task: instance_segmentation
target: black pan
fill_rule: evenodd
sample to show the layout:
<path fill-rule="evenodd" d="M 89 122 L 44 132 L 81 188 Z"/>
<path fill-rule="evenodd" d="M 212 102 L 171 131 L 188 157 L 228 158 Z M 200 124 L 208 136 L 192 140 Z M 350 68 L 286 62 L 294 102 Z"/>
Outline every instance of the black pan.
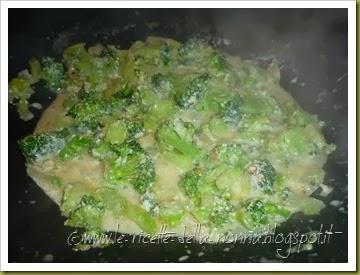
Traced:
<path fill-rule="evenodd" d="M 330 156 L 325 168 L 326 172 L 325 182 L 335 189 L 325 200 L 327 206 L 319 216 L 309 217 L 295 215 L 285 224 L 278 228 L 278 232 L 307 232 L 311 230 L 328 229 L 333 223 L 333 231 L 345 232 L 331 237 L 330 243 L 314 245 L 313 250 L 294 253 L 282 260 L 276 255 L 276 249 L 288 246 L 277 244 L 232 244 L 210 245 L 173 242 L 169 244 L 142 244 L 129 242 L 84 252 L 74 252 L 67 242 L 68 235 L 75 229 L 63 226 L 64 220 L 57 207 L 26 174 L 24 160 L 17 147 L 16 140 L 32 132 L 41 112 L 36 110 L 36 118 L 28 122 L 21 121 L 13 107 L 9 107 L 9 262 L 177 262 L 180 257 L 188 262 L 248 262 L 271 261 L 298 262 L 347 262 L 347 191 L 347 128 L 348 124 L 347 109 L 347 9 L 164 9 L 9 9 L 9 80 L 27 66 L 27 61 L 34 56 L 39 57 L 47 55 L 60 57 L 61 52 L 66 46 L 83 41 L 90 45 L 100 42 L 114 44 L 126 49 L 135 41 L 151 35 L 170 37 L 183 41 L 192 36 L 198 36 L 207 39 L 217 47 L 231 54 L 266 62 L 274 56 L 281 62 L 281 84 L 292 94 L 305 110 L 318 116 L 326 125 L 323 131 L 328 141 L 336 144 L 337 148 Z M 34 97 L 35 101 L 47 106 L 53 99 L 42 87 L 35 87 L 38 92 Z M 334 200 L 343 201 L 342 207 L 334 207 L 329 203 Z"/>

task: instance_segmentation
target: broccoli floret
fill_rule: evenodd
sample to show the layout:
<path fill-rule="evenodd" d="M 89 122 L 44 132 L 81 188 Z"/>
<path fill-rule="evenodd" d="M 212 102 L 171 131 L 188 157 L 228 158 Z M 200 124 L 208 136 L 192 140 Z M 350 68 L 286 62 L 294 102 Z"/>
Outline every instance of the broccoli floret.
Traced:
<path fill-rule="evenodd" d="M 101 120 L 104 116 L 108 115 L 111 111 L 111 105 L 107 102 L 103 100 L 99 100 L 90 98 L 91 99 L 85 99 L 79 102 L 74 105 L 68 110 L 67 115 L 71 117 L 80 122 L 97 122 Z"/>
<path fill-rule="evenodd" d="M 64 148 L 66 144 L 66 138 L 69 133 L 67 128 L 62 130 L 50 133 L 37 134 L 28 136 L 18 141 L 20 149 L 27 160 L 33 162 L 40 162 L 44 160 L 52 155 L 57 154 L 60 150 Z"/>
<path fill-rule="evenodd" d="M 266 224 L 268 221 L 268 219 L 265 208 L 265 204 L 260 200 L 255 200 L 257 201 L 252 201 L 247 204 L 245 209 L 249 214 L 252 220 L 256 225 L 261 224 Z"/>
<path fill-rule="evenodd" d="M 193 200 L 195 204 L 195 208 L 193 212 L 194 216 L 202 223 L 212 223 L 217 226 L 221 226 L 230 220 L 233 207 L 230 202 L 229 199 L 225 193 L 217 188 L 215 184 L 207 181 L 207 173 L 212 172 L 199 168 L 195 168 L 189 171 L 182 176 L 179 182 L 180 186 L 186 195 Z"/>
<path fill-rule="evenodd" d="M 154 74 L 151 79 L 152 86 L 154 90 L 157 94 L 169 94 L 173 87 L 173 85 L 171 81 L 170 81 L 168 77 L 160 73 L 156 73 L 158 74 Z"/>
<path fill-rule="evenodd" d="M 124 142 L 128 135 L 127 127 L 125 122 L 120 120 L 112 123 L 107 127 L 104 140 L 112 144 L 119 144 Z"/>
<path fill-rule="evenodd" d="M 219 114 L 222 119 L 227 123 L 238 123 L 241 119 L 243 115 L 242 104 L 243 106 L 243 100 L 241 96 L 234 96 L 233 98 L 220 104 L 220 109 Z"/>
<path fill-rule="evenodd" d="M 75 209 L 70 212 L 68 219 L 65 223 L 66 225 L 76 227 L 82 227 L 88 230 L 98 230 L 102 228 L 102 220 L 104 212 L 104 205 L 101 200 L 90 195 L 84 195 Z"/>
<path fill-rule="evenodd" d="M 52 92 L 57 92 L 62 88 L 63 88 L 65 83 L 64 72 L 64 67 L 62 63 L 54 61 L 56 60 L 54 59 L 49 57 L 45 57 L 41 59 L 42 72 L 41 73 L 41 78 L 46 81 L 46 87 Z"/>
<path fill-rule="evenodd" d="M 274 203 L 268 201 L 264 201 L 259 199 L 254 199 L 256 200 L 251 200 L 242 205 L 241 210 L 240 208 L 236 214 L 236 217 L 239 222 L 247 228 L 249 229 L 272 223 L 276 223 L 281 221 L 287 219 L 291 213 L 289 210 L 283 207 L 275 205 Z"/>
<path fill-rule="evenodd" d="M 203 184 L 204 176 L 203 170 L 199 168 L 193 168 L 195 169 L 189 171 L 182 176 L 179 182 L 179 184 L 184 191 L 187 196 L 191 198 L 196 200 L 200 199 L 200 186 Z"/>
<path fill-rule="evenodd" d="M 105 175 L 108 181 L 113 184 L 118 184 L 127 183 L 132 184 L 136 191 L 142 194 L 146 192 L 151 186 L 155 177 L 155 171 L 154 164 L 151 157 L 146 153 L 139 143 L 133 140 L 128 140 L 123 143 L 110 145 L 111 150 L 115 152 L 117 157 L 114 159 L 107 161 L 105 171 Z"/>
<path fill-rule="evenodd" d="M 210 77 L 207 73 L 205 73 L 193 79 L 189 84 L 185 86 L 185 90 L 181 91 L 178 92 L 175 96 L 175 102 L 182 108 L 187 109 L 195 105 L 200 101 L 202 100 L 205 94 L 207 89 L 207 85 L 209 81 Z"/>
<path fill-rule="evenodd" d="M 251 179 L 256 188 L 260 188 L 263 192 L 268 193 L 272 193 L 274 190 L 274 183 L 276 179 L 277 175 L 275 168 L 274 168 L 269 160 L 264 159 L 262 160 L 257 160 L 248 165 L 246 169 L 248 174 L 251 176 Z"/>
<path fill-rule="evenodd" d="M 189 38 L 178 50 L 178 52 L 182 62 L 185 63 L 197 62 L 197 61 L 201 60 L 205 51 L 205 47 L 206 47 L 205 43 L 201 40 L 196 38 Z"/>
<path fill-rule="evenodd" d="M 247 162 L 248 161 L 246 156 L 242 149 L 240 144 L 222 144 L 215 146 L 211 153 L 211 156 L 215 161 L 224 163 L 231 166 L 235 166 L 244 167 Z"/>
<path fill-rule="evenodd" d="M 114 122 L 109 125 L 106 130 L 105 137 L 105 141 L 110 143 L 113 144 L 118 143 L 122 143 L 127 139 L 134 139 L 139 138 L 143 136 L 145 132 L 144 128 L 143 121 L 134 119 L 122 119 Z"/>
<path fill-rule="evenodd" d="M 129 84 L 126 84 L 116 91 L 113 95 L 114 98 L 123 99 L 128 99 L 127 103 L 130 103 L 133 99 L 132 97 L 138 92 L 136 88 Z"/>
<path fill-rule="evenodd" d="M 159 203 L 157 198 L 155 194 L 152 192 L 146 191 L 140 198 L 140 202 L 142 206 L 146 211 L 150 213 L 151 216 L 157 216 L 159 213 Z"/>
<path fill-rule="evenodd" d="M 228 198 L 225 195 L 221 194 L 215 196 L 213 204 L 211 208 L 210 216 L 210 220 L 213 224 L 217 226 L 221 226 L 230 221 L 232 214 L 234 209 Z"/>
<path fill-rule="evenodd" d="M 144 124 L 144 122 L 140 120 L 127 120 L 126 123 L 127 131 L 130 138 L 138 138 L 142 137 L 145 133 Z"/>
<path fill-rule="evenodd" d="M 229 69 L 229 64 L 227 60 L 225 55 L 217 51 L 214 51 L 210 57 L 209 62 L 210 60 L 210 64 L 218 74 L 222 75 L 228 71 Z"/>
<path fill-rule="evenodd" d="M 159 218 L 162 223 L 167 225 L 171 227 L 174 227 L 180 223 L 185 215 L 185 212 L 182 206 L 177 203 L 173 201 L 174 202 L 167 202 L 159 207 Z"/>
<path fill-rule="evenodd" d="M 31 79 L 26 77 L 20 76 L 19 77 L 12 79 L 9 84 L 9 102 L 12 104 L 16 105 L 19 115 L 22 120 L 27 121 L 33 118 L 35 116 L 30 112 L 29 108 L 29 104 L 28 101 L 31 96 L 34 92 L 32 88 L 31 87 Z"/>
<path fill-rule="evenodd" d="M 58 155 L 59 155 L 60 159 L 78 159 L 81 154 L 85 153 L 89 150 L 92 143 L 91 139 L 87 137 L 74 135 L 76 136 L 71 137 L 66 143 L 65 147 L 61 150 L 60 151 Z"/>
<path fill-rule="evenodd" d="M 202 157 L 202 153 L 200 149 L 193 143 L 193 137 L 195 133 L 195 127 L 189 122 L 185 122 L 180 119 L 176 119 L 174 120 L 166 121 L 160 125 L 155 134 L 155 138 L 159 145 L 169 151 L 176 151 L 183 155 L 191 157 L 193 159 L 199 159 L 199 157 Z"/>

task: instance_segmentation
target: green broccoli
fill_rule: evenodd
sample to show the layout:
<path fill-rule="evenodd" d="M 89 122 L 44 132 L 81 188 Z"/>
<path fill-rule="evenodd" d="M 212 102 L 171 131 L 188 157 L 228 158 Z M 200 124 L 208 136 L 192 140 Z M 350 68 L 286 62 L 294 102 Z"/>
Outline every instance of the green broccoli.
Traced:
<path fill-rule="evenodd" d="M 126 123 L 127 131 L 130 138 L 138 138 L 142 137 L 145 134 L 144 123 L 142 120 L 127 120 Z"/>
<path fill-rule="evenodd" d="M 176 112 L 178 107 L 174 104 L 172 100 L 166 99 L 162 99 L 164 100 L 158 100 L 155 104 L 151 106 L 147 113 L 144 117 L 144 128 L 147 130 L 145 131 L 154 132 L 160 123 L 163 121 L 167 120 L 173 116 Z"/>
<path fill-rule="evenodd" d="M 209 59 L 210 66 L 215 70 L 216 74 L 220 75 L 224 75 L 229 69 L 230 68 L 229 64 L 225 55 L 217 51 L 214 51 L 211 55 Z"/>
<path fill-rule="evenodd" d="M 88 137 L 74 135 L 67 141 L 65 147 L 60 150 L 58 154 L 60 158 L 61 159 L 65 160 L 66 159 L 75 159 L 79 158 L 80 155 L 87 152 L 90 148 L 92 143 L 92 140 Z"/>
<path fill-rule="evenodd" d="M 202 157 L 202 152 L 193 142 L 193 137 L 195 133 L 195 127 L 189 122 L 185 122 L 180 119 L 173 120 L 167 121 L 160 125 L 155 134 L 156 140 L 161 147 L 169 151 L 176 151 L 183 155 L 187 156 L 195 160 Z"/>
<path fill-rule="evenodd" d="M 235 166 L 244 167 L 248 161 L 246 155 L 243 151 L 240 144 L 222 144 L 215 146 L 211 153 L 211 156 L 213 160 L 232 166 Z"/>
<path fill-rule="evenodd" d="M 105 209 L 110 212 L 118 219 L 124 218 L 125 217 L 137 224 L 143 230 L 148 233 L 152 233 L 153 234 L 157 232 L 157 225 L 155 219 L 146 210 L 139 206 L 134 205 L 127 200 L 115 186 L 102 186 L 99 192 L 100 196 L 104 203 Z"/>
<path fill-rule="evenodd" d="M 107 102 L 104 100 L 93 99 L 89 98 L 91 99 L 85 99 L 80 101 L 74 105 L 68 110 L 67 115 L 80 122 L 98 122 L 107 115 L 110 114 L 111 110 L 111 105 Z"/>
<path fill-rule="evenodd" d="M 203 61 L 207 59 L 209 55 L 212 50 L 205 42 L 200 39 L 196 38 L 189 38 L 178 50 L 178 52 L 180 59 L 181 62 L 186 64 Z"/>
<path fill-rule="evenodd" d="M 89 230 L 100 230 L 102 227 L 102 221 L 104 213 L 105 208 L 104 207 L 104 203 L 99 199 L 91 195 L 83 195 L 78 205 L 69 214 L 68 218 L 65 223 L 66 225 L 76 227 L 83 227 Z"/>
<path fill-rule="evenodd" d="M 207 89 L 207 85 L 209 81 L 210 77 L 209 74 L 205 73 L 196 77 L 192 80 L 186 85 L 184 90 L 178 91 L 175 95 L 175 101 L 179 107 L 186 109 L 192 107 L 201 101 L 204 97 Z"/>
<path fill-rule="evenodd" d="M 242 97 L 238 95 L 239 96 L 235 96 L 229 100 L 226 101 L 220 104 L 220 108 L 219 115 L 226 123 L 232 123 L 237 124 L 241 119 L 243 115 L 243 112 L 242 107 L 243 101 Z"/>
<path fill-rule="evenodd" d="M 207 173 L 211 172 L 211 170 L 206 170 L 199 168 L 194 168 L 183 175 L 179 181 L 179 185 L 186 195 L 194 201 L 195 205 L 193 212 L 194 215 L 197 220 L 202 223 L 211 223 L 217 226 L 221 226 L 230 220 L 233 208 L 226 193 L 216 187 L 214 183 L 208 181 Z"/>
<path fill-rule="evenodd" d="M 166 76 L 160 73 L 159 73 L 152 75 L 151 81 L 153 89 L 157 94 L 164 94 L 166 95 L 170 93 L 173 87 L 173 85 L 169 78 Z"/>
<path fill-rule="evenodd" d="M 113 144 L 119 144 L 124 142 L 128 135 L 127 127 L 124 121 L 119 120 L 113 122 L 107 127 L 104 139 L 105 141 L 110 143 Z"/>
<path fill-rule="evenodd" d="M 287 209 L 283 207 L 275 205 L 274 203 L 268 201 L 264 201 L 259 199 L 250 200 L 243 204 L 236 214 L 236 218 L 238 222 L 239 222 L 244 226 L 249 229 L 256 228 L 267 224 L 276 223 L 282 221 L 286 219 L 290 216 L 291 212 Z"/>
<path fill-rule="evenodd" d="M 231 218 L 233 214 L 234 208 L 232 204 L 230 202 L 226 195 L 222 194 L 217 194 L 214 198 L 213 204 L 211 208 L 210 216 L 210 220 L 213 224 L 217 226 L 221 226 L 230 221 Z"/>
<path fill-rule="evenodd" d="M 133 140 L 128 140 L 120 144 L 111 144 L 110 146 L 111 150 L 115 152 L 117 157 L 115 159 L 111 159 L 106 162 L 105 172 L 105 176 L 108 181 L 113 184 L 125 183 L 132 184 L 136 191 L 143 194 L 150 188 L 155 178 L 155 171 L 154 164 L 151 157 L 144 151 L 140 144 Z"/>
<path fill-rule="evenodd" d="M 175 202 L 167 202 L 164 204 L 159 206 L 159 218 L 162 223 L 167 225 L 171 227 L 174 227 L 180 223 L 183 219 L 185 215 L 185 211 L 183 207 L 179 204 Z"/>
<path fill-rule="evenodd" d="M 64 129 L 49 133 L 36 134 L 28 136 L 18 141 L 19 146 L 21 151 L 27 160 L 33 162 L 40 162 L 51 156 L 56 154 L 65 147 L 66 143 L 66 138 L 69 134 L 68 129 Z"/>
<path fill-rule="evenodd" d="M 204 172 L 202 169 L 198 168 L 194 168 L 194 169 L 189 171 L 182 176 L 179 182 L 179 184 L 184 191 L 187 196 L 193 199 L 198 200 L 200 199 L 200 194 L 201 196 L 200 189 L 201 186 L 204 182 Z"/>
<path fill-rule="evenodd" d="M 65 75 L 63 63 L 57 62 L 56 63 L 55 59 L 49 57 L 45 57 L 41 59 L 41 65 L 42 69 L 41 74 L 41 79 L 45 80 L 46 84 L 46 87 L 52 92 L 57 92 L 64 87 L 65 82 L 65 78 L 64 73 Z"/>
<path fill-rule="evenodd" d="M 277 177 L 277 174 L 274 167 L 272 165 L 270 161 L 265 159 L 261 159 L 263 160 L 256 160 L 249 164 L 246 169 L 248 174 L 249 174 L 253 183 L 255 188 L 259 188 L 261 190 L 265 193 L 273 193 L 274 191 L 274 183 Z"/>
<path fill-rule="evenodd" d="M 29 107 L 29 103 L 28 101 L 31 96 L 34 92 L 32 88 L 31 87 L 31 80 L 30 78 L 26 78 L 22 76 L 18 76 L 18 77 L 12 79 L 9 83 L 9 102 L 12 104 L 16 105 L 17 111 L 19 115 L 22 120 L 27 121 L 33 118 L 35 116 L 30 112 Z"/>

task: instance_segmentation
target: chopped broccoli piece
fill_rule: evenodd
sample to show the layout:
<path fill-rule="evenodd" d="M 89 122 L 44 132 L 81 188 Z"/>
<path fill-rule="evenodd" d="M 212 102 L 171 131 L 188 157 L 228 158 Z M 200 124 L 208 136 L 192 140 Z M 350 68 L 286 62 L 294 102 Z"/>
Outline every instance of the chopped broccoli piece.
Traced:
<path fill-rule="evenodd" d="M 94 145 L 91 152 L 94 157 L 100 160 L 107 160 L 114 159 L 116 158 L 116 154 L 111 148 L 110 144 L 106 142 L 101 142 L 98 144 Z"/>
<path fill-rule="evenodd" d="M 242 107 L 243 101 L 241 96 L 236 96 L 231 99 L 221 104 L 220 105 L 220 110 L 219 114 L 222 119 L 227 123 L 238 123 L 241 119 L 243 115 L 243 112 Z"/>
<path fill-rule="evenodd" d="M 105 176 L 110 183 L 115 184 L 127 183 L 132 184 L 136 191 L 142 194 L 146 192 L 151 186 L 155 177 L 155 171 L 154 164 L 151 157 L 146 153 L 139 143 L 133 140 L 128 140 L 123 143 L 110 145 L 110 148 L 116 153 L 117 157 L 113 160 L 109 160 L 106 164 L 105 171 Z"/>
<path fill-rule="evenodd" d="M 159 216 L 161 222 L 171 227 L 175 227 L 177 225 L 181 222 L 185 215 L 185 212 L 182 206 L 174 202 L 170 202 L 172 203 L 167 203 L 163 205 L 160 205 L 160 209 Z"/>
<path fill-rule="evenodd" d="M 283 207 L 275 205 L 274 203 L 268 201 L 264 201 L 259 199 L 254 199 L 256 200 L 251 200 L 247 202 L 237 211 L 236 215 L 236 219 L 244 226 L 249 229 L 258 227 L 264 225 L 278 222 L 286 219 L 290 216 L 291 212 L 287 209 Z"/>
<path fill-rule="evenodd" d="M 214 68 L 217 74 L 222 75 L 226 73 L 228 71 L 230 67 L 225 55 L 217 51 L 214 51 L 210 57 L 210 64 L 212 68 Z"/>
<path fill-rule="evenodd" d="M 147 191 L 140 197 L 140 202 L 142 206 L 146 211 L 150 213 L 151 216 L 157 216 L 159 213 L 159 204 L 158 200 L 156 196 L 153 192 Z"/>
<path fill-rule="evenodd" d="M 124 142 L 127 137 L 128 133 L 127 128 L 125 122 L 121 121 L 115 121 L 109 125 L 106 131 L 105 137 L 105 141 L 110 143 L 113 144 L 119 143 L 119 144 Z"/>
<path fill-rule="evenodd" d="M 66 144 L 66 136 L 69 134 L 67 129 L 62 130 L 50 133 L 37 134 L 28 136 L 18 141 L 20 149 L 27 160 L 33 162 L 40 162 L 55 154 L 57 154 L 60 150 L 64 148 Z"/>
<path fill-rule="evenodd" d="M 175 102 L 182 108 L 187 109 L 194 106 L 195 105 L 200 101 L 202 100 L 205 94 L 207 89 L 207 85 L 210 78 L 210 77 L 206 72 L 190 81 L 186 86 L 184 90 L 178 92 L 175 96 Z"/>
<path fill-rule="evenodd" d="M 173 103 L 173 101 L 166 99 L 162 99 L 164 100 L 157 101 L 157 103 L 151 106 L 150 110 L 148 111 L 146 116 L 144 118 L 144 127 L 147 131 L 151 132 L 155 131 L 159 124 L 163 121 L 167 120 L 173 116 L 177 110 L 176 106 Z"/>
<path fill-rule="evenodd" d="M 19 76 L 16 78 L 14 78 L 10 81 L 9 86 L 9 102 L 12 104 L 16 105 L 19 115 L 22 120 L 27 121 L 33 118 L 34 116 L 30 111 L 29 109 L 29 105 L 28 100 L 34 92 L 32 88 L 31 87 L 31 77 Z"/>
<path fill-rule="evenodd" d="M 188 64 L 190 63 L 203 61 L 208 56 L 208 52 L 212 50 L 209 46 L 207 46 L 205 42 L 200 39 L 196 38 L 190 38 L 178 49 L 178 53 L 180 57 L 180 61 L 183 63 Z"/>
<path fill-rule="evenodd" d="M 200 186 L 203 184 L 204 174 L 202 170 L 203 169 L 195 168 L 194 169 L 189 171 L 182 176 L 179 182 L 179 184 L 184 191 L 187 196 L 193 199 L 199 200 L 200 196 Z"/>
<path fill-rule="evenodd" d="M 202 157 L 202 153 L 200 149 L 192 142 L 195 131 L 195 127 L 189 122 L 185 122 L 180 119 L 176 119 L 174 120 L 165 122 L 160 125 L 155 134 L 155 137 L 160 146 L 170 151 L 174 150 L 186 156 L 188 156 L 194 159 L 198 159 Z"/>
<path fill-rule="evenodd" d="M 59 153 L 58 154 L 60 158 L 61 159 L 65 160 L 66 159 L 78 159 L 80 155 L 87 152 L 90 148 L 92 142 L 90 138 L 82 136 L 78 136 L 76 135 L 72 137 L 71 137 L 66 143 L 65 147 L 61 149 Z"/>
<path fill-rule="evenodd" d="M 246 206 L 246 211 L 249 213 L 252 220 L 255 224 L 266 224 L 268 221 L 268 219 L 266 211 L 264 202 L 260 200 L 250 201 Z"/>
<path fill-rule="evenodd" d="M 41 78 L 46 81 L 46 87 L 52 92 L 57 92 L 62 88 L 64 87 L 65 82 L 64 71 L 64 67 L 62 63 L 54 61 L 56 60 L 54 59 L 49 57 L 45 57 L 41 59 L 41 65 L 42 69 L 41 74 Z"/>
<path fill-rule="evenodd" d="M 76 227 L 83 227 L 89 230 L 98 230 L 102 228 L 102 220 L 104 212 L 104 205 L 101 200 L 90 195 L 85 195 L 81 198 L 80 202 L 75 209 L 71 211 L 67 220 L 65 223 L 66 225 Z"/>
<path fill-rule="evenodd" d="M 145 210 L 142 208 L 127 202 L 125 208 L 126 213 L 125 211 L 127 217 L 132 220 L 141 228 L 146 232 L 152 234 L 158 233 L 157 232 L 157 226 L 156 222 L 152 216 Z"/>
<path fill-rule="evenodd" d="M 29 61 L 30 75 L 31 73 L 32 82 L 34 83 L 38 81 L 41 77 L 41 65 L 38 59 L 34 58 L 31 58 Z"/>
<path fill-rule="evenodd" d="M 277 174 L 274 168 L 269 160 L 264 159 L 262 160 L 256 160 L 249 165 L 247 167 L 247 171 L 251 178 L 255 186 L 255 188 L 260 188 L 263 192 L 268 193 L 272 193 L 274 190 L 274 183 L 276 179 L 277 175 Z"/>
<path fill-rule="evenodd" d="M 138 138 L 142 137 L 145 133 L 144 124 L 144 122 L 140 120 L 128 120 L 126 121 L 127 131 L 130 138 Z"/>
<path fill-rule="evenodd" d="M 139 138 L 143 136 L 145 131 L 144 130 L 143 122 L 141 120 L 129 119 L 122 119 L 114 122 L 109 125 L 106 130 L 105 137 L 105 141 L 106 141 L 112 144 L 119 143 L 123 143 L 127 138 L 131 139 L 135 138 Z"/>
<path fill-rule="evenodd" d="M 246 156 L 242 149 L 240 144 L 221 144 L 219 145 L 218 145 L 212 150 L 211 155 L 213 159 L 219 162 L 219 161 L 228 165 L 233 166 L 237 166 L 244 167 L 248 161 Z"/>
<path fill-rule="evenodd" d="M 69 110 L 68 109 L 67 115 L 73 118 L 78 121 L 83 122 L 95 122 L 99 121 L 105 116 L 109 114 L 111 110 L 109 105 L 106 101 L 102 100 L 90 99 L 85 99 L 73 105 Z"/>
<path fill-rule="evenodd" d="M 143 230 L 148 233 L 156 233 L 157 225 L 155 219 L 146 210 L 141 207 L 134 205 L 127 200 L 116 187 L 110 186 L 104 186 L 98 191 L 104 203 L 106 210 L 111 212 L 116 218 L 127 218 L 137 224 Z"/>
<path fill-rule="evenodd" d="M 165 94 L 165 95 L 170 93 L 173 87 L 173 85 L 171 81 L 170 81 L 168 77 L 160 73 L 159 73 L 152 75 L 151 81 L 154 91 L 159 94 Z"/>
<path fill-rule="evenodd" d="M 224 120 L 218 117 L 214 116 L 205 127 L 204 130 L 209 134 L 215 138 L 220 140 L 225 139 L 229 139 L 229 137 L 232 137 L 234 133 L 235 127 L 233 127 L 229 124 L 224 122 Z"/>
<path fill-rule="evenodd" d="M 318 154 L 326 152 L 328 154 L 332 152 L 336 148 L 332 145 L 328 145 L 323 137 L 319 131 L 315 129 L 311 124 L 306 127 L 299 127 L 287 129 L 281 132 L 279 135 L 269 142 L 269 151 L 273 153 L 280 153 L 284 155 L 290 159 L 306 155 L 310 156 L 314 156 Z"/>
<path fill-rule="evenodd" d="M 195 207 L 193 213 L 198 220 L 203 223 L 210 222 L 217 226 L 221 226 L 230 220 L 230 215 L 233 211 L 233 208 L 226 194 L 217 188 L 215 184 L 207 181 L 210 178 L 206 176 L 211 171 L 205 171 L 200 168 L 194 168 L 183 175 L 180 180 L 179 184 L 186 195 L 194 201 Z"/>
<path fill-rule="evenodd" d="M 228 198 L 227 197 L 223 195 L 218 195 L 216 196 L 215 196 L 213 205 L 211 209 L 210 216 L 210 220 L 213 224 L 217 226 L 221 226 L 230 221 L 234 209 Z"/>

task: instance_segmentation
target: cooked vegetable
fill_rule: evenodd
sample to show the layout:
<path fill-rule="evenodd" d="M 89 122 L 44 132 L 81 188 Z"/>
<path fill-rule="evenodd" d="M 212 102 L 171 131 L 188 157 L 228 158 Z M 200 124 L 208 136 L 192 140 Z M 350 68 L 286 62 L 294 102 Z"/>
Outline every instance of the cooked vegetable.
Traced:
<path fill-rule="evenodd" d="M 137 41 L 127 50 L 98 44 L 88 47 L 82 42 L 64 50 L 62 61 L 49 57 L 29 60 L 29 69 L 21 72 L 9 84 L 9 101 L 17 107 L 22 119 L 31 119 L 30 106 L 39 106 L 30 102 L 34 83 L 46 84 L 48 93 L 59 93 L 51 109 L 41 118 L 35 133 L 20 140 L 19 146 L 26 160 L 29 173 L 43 189 L 52 191 L 50 195 L 59 205 L 68 225 L 81 227 L 90 232 L 117 231 L 133 234 L 143 232 L 154 234 L 164 225 L 177 234 L 184 235 L 184 227 L 193 228 L 200 223 L 202 231 L 222 234 L 241 233 L 255 229 L 261 234 L 262 227 L 286 221 L 293 213 L 301 212 L 307 215 L 317 215 L 324 206 L 323 202 L 310 196 L 323 182 L 325 174 L 322 168 L 335 146 L 327 143 L 321 132 L 324 123 L 306 112 L 279 86 L 280 72 L 275 61 L 268 66 L 259 66 L 256 62 L 241 60 L 212 47 L 200 39 L 190 39 L 183 44 L 171 39 L 150 37 L 145 41 Z"/>
<path fill-rule="evenodd" d="M 221 104 L 220 113 L 220 117 L 227 123 L 237 123 L 241 120 L 243 111 L 242 108 L 242 99 L 240 96 L 236 96 Z"/>
<path fill-rule="evenodd" d="M 82 196 L 80 201 L 76 208 L 70 212 L 69 216 L 65 224 L 69 226 L 80 227 L 86 228 L 89 230 L 97 230 L 102 229 L 102 220 L 104 209 L 103 202 L 90 195 Z"/>
<path fill-rule="evenodd" d="M 56 62 L 55 59 L 49 57 L 45 57 L 41 59 L 41 77 L 46 83 L 46 87 L 52 92 L 57 92 L 62 88 L 63 88 L 65 83 L 64 68 L 63 64 L 59 62 Z"/>
<path fill-rule="evenodd" d="M 202 155 L 201 149 L 196 146 L 193 141 L 193 137 L 195 133 L 195 127 L 189 122 L 185 122 L 180 119 L 176 119 L 171 121 L 168 121 L 160 125 L 155 134 L 155 137 L 160 146 L 162 150 L 175 151 L 187 157 L 191 158 L 195 160 L 200 158 Z"/>
<path fill-rule="evenodd" d="M 262 160 L 257 160 L 253 162 L 247 167 L 247 171 L 250 176 L 251 176 L 252 180 L 255 185 L 266 193 L 272 193 L 274 188 L 274 183 L 277 175 L 275 170 L 269 160 L 264 159 Z"/>
<path fill-rule="evenodd" d="M 199 76 L 190 81 L 190 83 L 185 86 L 184 90 L 179 91 L 175 96 L 175 100 L 178 105 L 182 108 L 186 109 L 192 107 L 202 100 L 206 91 L 207 87 L 207 84 L 210 78 L 208 74 L 203 74 Z"/>
<path fill-rule="evenodd" d="M 66 141 L 65 139 L 69 132 L 65 129 L 55 132 L 32 135 L 28 136 L 22 139 L 18 142 L 20 149 L 24 155 L 27 161 L 35 162 L 39 162 L 56 154 L 65 147 Z"/>
<path fill-rule="evenodd" d="M 287 209 L 280 206 L 275 205 L 274 203 L 261 200 L 251 200 L 246 203 L 237 211 L 236 215 L 236 219 L 245 227 L 250 229 L 265 225 L 274 222 L 274 223 L 282 221 L 289 217 L 291 212 Z"/>
<path fill-rule="evenodd" d="M 58 154 L 61 159 L 78 159 L 81 154 L 86 153 L 89 149 L 91 145 L 91 139 L 87 137 L 81 136 L 76 136 L 76 135 L 72 137 L 66 142 L 66 144 Z"/>
<path fill-rule="evenodd" d="M 150 188 L 154 180 L 155 176 L 154 164 L 151 158 L 136 141 L 131 140 L 118 144 L 113 144 L 109 147 L 116 153 L 116 158 L 108 161 L 105 168 L 105 178 L 112 184 L 124 184 L 128 183 L 132 184 L 136 191 L 143 194 Z"/>

